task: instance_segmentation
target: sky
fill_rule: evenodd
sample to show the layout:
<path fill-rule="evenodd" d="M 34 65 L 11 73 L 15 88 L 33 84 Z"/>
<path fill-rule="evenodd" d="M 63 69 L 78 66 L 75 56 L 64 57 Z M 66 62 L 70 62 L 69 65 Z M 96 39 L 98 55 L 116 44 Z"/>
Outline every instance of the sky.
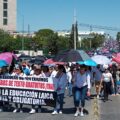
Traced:
<path fill-rule="evenodd" d="M 91 29 L 89 27 L 81 26 L 79 25 L 82 23 L 92 25 L 101 26 L 105 26 L 110 27 L 120 28 L 120 13 L 119 15 L 120 9 L 120 0 L 17 0 L 17 30 L 20 31 L 24 29 L 26 31 L 28 31 L 28 25 L 29 27 L 29 31 L 36 31 L 40 29 L 48 28 L 54 30 L 71 30 L 71 27 L 74 22 L 74 11 L 76 11 L 76 19 L 78 23 L 78 28 L 80 31 L 89 30 Z M 98 27 L 97 31 L 105 31 L 107 34 L 116 35 L 116 31 L 117 33 L 118 31 L 109 30 L 109 31 L 104 27 L 104 29 L 101 29 Z M 93 26 L 93 30 L 97 30 L 94 28 Z"/>

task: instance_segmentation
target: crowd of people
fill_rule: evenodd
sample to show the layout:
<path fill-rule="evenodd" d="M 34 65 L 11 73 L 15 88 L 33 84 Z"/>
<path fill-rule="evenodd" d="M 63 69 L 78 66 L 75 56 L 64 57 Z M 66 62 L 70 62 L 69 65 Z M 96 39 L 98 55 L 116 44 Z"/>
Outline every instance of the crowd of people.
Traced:
<path fill-rule="evenodd" d="M 96 67 L 92 67 L 84 65 L 81 65 L 77 63 L 68 63 L 63 65 L 59 64 L 53 65 L 47 66 L 49 65 L 38 65 L 34 64 L 30 66 L 26 61 L 24 61 L 20 64 L 15 64 L 15 65 L 12 70 L 10 70 L 6 67 L 0 68 L 0 75 L 4 75 L 9 76 L 7 75 L 14 76 L 36 76 L 41 78 L 50 77 L 52 78 L 54 86 L 54 89 L 57 94 L 56 99 L 56 101 L 52 115 L 61 114 L 63 113 L 64 105 L 64 97 L 66 92 L 66 88 L 67 88 L 69 97 L 73 97 L 73 103 L 76 109 L 74 116 L 84 116 L 84 114 L 83 109 L 84 111 L 86 97 L 90 97 L 92 95 L 91 91 L 91 87 L 95 87 L 97 100 L 98 99 L 102 98 L 101 99 L 105 102 L 109 100 L 108 96 L 111 95 L 119 95 L 118 87 L 117 86 L 117 82 L 119 82 L 120 78 L 120 69 L 119 65 L 113 64 L 111 66 L 105 65 L 97 65 Z M 15 103 L 15 109 L 12 111 L 15 113 L 19 111 L 22 112 L 23 104 L 21 104 Z M 3 102 L 1 100 L 0 105 L 0 111 L 2 111 L 5 104 L 8 104 L 9 107 L 9 103 Z M 29 113 L 35 113 L 36 111 L 35 105 L 32 105 Z M 40 108 L 41 110 L 41 106 L 38 106 L 38 112 Z"/>

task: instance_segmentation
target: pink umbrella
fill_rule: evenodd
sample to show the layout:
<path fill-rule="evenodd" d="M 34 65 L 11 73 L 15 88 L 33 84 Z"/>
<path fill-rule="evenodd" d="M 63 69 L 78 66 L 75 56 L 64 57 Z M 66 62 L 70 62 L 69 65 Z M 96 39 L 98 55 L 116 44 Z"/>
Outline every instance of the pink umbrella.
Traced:
<path fill-rule="evenodd" d="M 54 65 L 59 64 L 64 65 L 65 63 L 65 62 L 53 61 L 53 59 L 48 59 L 43 63 L 46 64 L 56 64 Z"/>
<path fill-rule="evenodd" d="M 17 60 L 17 56 L 14 54 L 10 52 L 3 52 L 5 53 L 1 53 L 0 56 L 0 60 L 4 60 L 5 61 L 10 65 L 12 62 L 13 58 Z"/>
<path fill-rule="evenodd" d="M 54 63 L 53 59 L 48 59 L 43 63 L 46 64 L 53 64 Z"/>
<path fill-rule="evenodd" d="M 56 62 L 52 63 L 55 64 L 58 65 L 56 64 L 60 65 L 64 65 L 66 63 L 64 62 Z"/>

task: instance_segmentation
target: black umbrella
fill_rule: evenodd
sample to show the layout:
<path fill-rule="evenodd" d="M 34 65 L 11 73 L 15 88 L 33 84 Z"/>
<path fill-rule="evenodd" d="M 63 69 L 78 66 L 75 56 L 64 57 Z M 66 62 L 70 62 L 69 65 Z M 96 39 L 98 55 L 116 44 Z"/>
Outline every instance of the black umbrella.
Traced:
<path fill-rule="evenodd" d="M 55 61 L 66 62 L 70 62 L 83 61 L 91 59 L 88 54 L 84 51 L 82 50 L 69 50 L 62 52 L 57 55 L 54 59 Z"/>

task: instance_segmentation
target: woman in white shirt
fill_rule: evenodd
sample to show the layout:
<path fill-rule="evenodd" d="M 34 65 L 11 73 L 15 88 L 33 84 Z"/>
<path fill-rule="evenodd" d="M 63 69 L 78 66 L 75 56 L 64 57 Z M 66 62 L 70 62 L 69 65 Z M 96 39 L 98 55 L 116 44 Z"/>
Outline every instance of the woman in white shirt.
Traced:
<path fill-rule="evenodd" d="M 84 116 L 83 110 L 85 105 L 85 100 L 86 94 L 89 95 L 90 95 L 90 76 L 91 75 L 87 74 L 86 70 L 86 66 L 85 65 L 81 65 L 83 66 L 80 66 L 80 70 L 76 72 L 76 73 L 73 79 L 75 87 L 74 100 L 75 105 L 76 109 L 76 113 L 74 115 L 75 117 L 79 115 Z M 81 100 L 81 113 L 79 110 L 79 104 Z"/>
<path fill-rule="evenodd" d="M 103 89 L 104 93 L 103 97 L 104 95 L 104 100 L 103 98 L 104 102 L 108 100 L 108 96 L 111 90 L 111 85 L 112 85 L 113 89 L 114 87 L 114 83 L 112 75 L 109 71 L 108 68 L 105 68 L 104 73 L 103 71 L 102 78 L 100 84 L 101 87 L 103 83 Z M 111 83 L 112 83 L 112 84 L 111 84 Z"/>

